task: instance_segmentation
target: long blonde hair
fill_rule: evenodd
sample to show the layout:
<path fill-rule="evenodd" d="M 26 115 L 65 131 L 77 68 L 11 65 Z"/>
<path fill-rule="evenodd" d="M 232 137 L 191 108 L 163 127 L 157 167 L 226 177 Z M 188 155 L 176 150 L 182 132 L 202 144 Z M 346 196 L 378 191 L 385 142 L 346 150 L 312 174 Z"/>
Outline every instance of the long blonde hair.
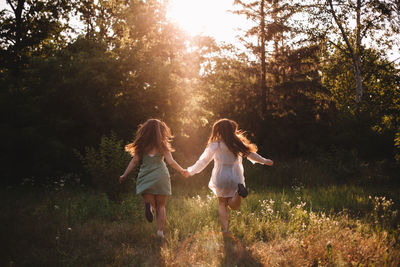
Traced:
<path fill-rule="evenodd" d="M 221 119 L 213 124 L 211 135 L 209 139 L 208 144 L 215 141 L 223 141 L 231 152 L 237 157 L 239 155 L 246 157 L 250 152 L 257 152 L 257 145 L 253 144 L 244 136 L 244 132 L 238 129 L 238 125 L 235 121 L 228 119 Z"/>
<path fill-rule="evenodd" d="M 132 156 L 135 155 L 142 159 L 144 154 L 150 150 L 155 148 L 161 153 L 170 151 L 174 151 L 170 143 L 173 137 L 169 128 L 165 123 L 157 119 L 149 119 L 144 123 L 140 125 L 137 131 L 136 137 L 133 142 L 125 146 L 125 150 L 131 154 Z"/>

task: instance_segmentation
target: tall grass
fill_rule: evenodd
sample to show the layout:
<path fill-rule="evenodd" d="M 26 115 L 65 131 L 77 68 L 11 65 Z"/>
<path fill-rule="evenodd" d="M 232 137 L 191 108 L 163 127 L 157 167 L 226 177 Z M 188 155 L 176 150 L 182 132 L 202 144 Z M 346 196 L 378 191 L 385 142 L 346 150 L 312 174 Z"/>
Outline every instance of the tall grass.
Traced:
<path fill-rule="evenodd" d="M 160 241 L 155 234 L 157 225 L 145 222 L 142 200 L 133 193 L 122 195 L 120 202 L 111 201 L 106 194 L 77 190 L 66 190 L 56 191 L 37 188 L 2 190 L 0 198 L 2 204 L 0 212 L 2 241 L 1 260 L 2 266 L 16 265 L 23 266 L 41 265 L 46 266 L 200 266 L 352 266 L 398 266 L 400 262 L 398 201 L 390 198 L 398 191 L 394 188 L 384 196 L 381 189 L 367 189 L 352 185 L 313 187 L 295 185 L 288 187 L 256 187 L 256 183 L 248 182 L 250 193 L 238 211 L 230 211 L 230 234 L 221 234 L 217 208 L 217 200 L 206 187 L 207 175 L 189 180 L 173 177 L 173 195 L 167 201 L 166 239 Z"/>

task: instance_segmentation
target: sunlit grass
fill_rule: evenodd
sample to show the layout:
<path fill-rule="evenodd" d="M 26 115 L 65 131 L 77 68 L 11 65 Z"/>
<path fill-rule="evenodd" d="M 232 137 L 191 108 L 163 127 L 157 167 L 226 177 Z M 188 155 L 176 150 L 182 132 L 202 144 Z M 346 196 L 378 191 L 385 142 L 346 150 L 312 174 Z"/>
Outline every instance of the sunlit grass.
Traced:
<path fill-rule="evenodd" d="M 55 192 L 35 189 L 26 191 L 21 189 L 3 190 L 1 198 L 3 205 L 1 211 L 3 246 L 1 257 L 4 264 L 68 266 L 85 265 L 106 266 L 186 266 L 190 265 L 205 266 L 315 266 L 319 265 L 356 266 L 396 266 L 400 263 L 398 203 L 385 197 L 376 189 L 377 195 L 360 187 L 352 186 L 303 187 L 258 189 L 250 187 L 250 194 L 243 202 L 240 210 L 230 212 L 230 234 L 221 234 L 217 208 L 217 199 L 202 185 L 199 189 L 195 181 L 193 187 L 187 184 L 175 185 L 174 194 L 167 201 L 167 218 L 164 241 L 156 237 L 156 224 L 146 222 L 143 215 L 143 206 L 141 198 L 133 194 L 127 194 L 117 203 L 112 201 L 104 194 L 67 190 Z"/>

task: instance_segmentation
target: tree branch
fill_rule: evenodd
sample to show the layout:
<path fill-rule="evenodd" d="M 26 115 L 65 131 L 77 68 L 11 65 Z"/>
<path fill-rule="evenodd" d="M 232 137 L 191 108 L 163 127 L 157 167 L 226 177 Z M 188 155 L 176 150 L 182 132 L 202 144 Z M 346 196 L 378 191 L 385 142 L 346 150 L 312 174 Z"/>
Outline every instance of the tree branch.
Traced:
<path fill-rule="evenodd" d="M 362 37 L 360 35 L 361 25 L 361 0 L 357 0 L 357 8 L 356 6 L 357 11 L 356 24 L 356 53 L 358 54 L 360 53 L 359 49 L 361 45 L 361 41 Z"/>
<path fill-rule="evenodd" d="M 352 47 L 344 29 L 337 17 L 333 7 L 332 0 L 330 0 L 328 1 L 331 9 L 331 12 L 335 21 L 339 28 L 342 34 L 342 38 L 343 37 L 346 44 L 352 57 L 354 57 L 354 51 Z"/>
<path fill-rule="evenodd" d="M 348 52 L 346 50 L 336 44 L 330 40 L 328 40 L 328 42 L 335 46 L 335 47 L 341 51 L 346 54 Z"/>
<path fill-rule="evenodd" d="M 400 57 L 397 58 L 387 63 L 379 66 L 377 66 L 381 69 L 385 68 L 385 67 L 390 65 L 400 59 Z M 374 71 L 370 71 L 367 75 L 366 74 L 362 82 L 364 83 L 365 82 L 370 78 L 373 73 L 375 73 L 375 70 L 372 70 Z"/>
<path fill-rule="evenodd" d="M 13 5 L 11 1 L 12 0 L 7 0 L 7 2 L 11 7 L 15 14 L 16 10 L 16 9 Z"/>
<path fill-rule="evenodd" d="M 367 32 L 372 25 L 374 25 L 374 23 L 373 22 L 377 20 L 376 18 L 373 20 L 368 21 L 367 25 L 366 26 L 362 32 L 361 35 L 361 39 L 362 39 L 366 36 Z"/>

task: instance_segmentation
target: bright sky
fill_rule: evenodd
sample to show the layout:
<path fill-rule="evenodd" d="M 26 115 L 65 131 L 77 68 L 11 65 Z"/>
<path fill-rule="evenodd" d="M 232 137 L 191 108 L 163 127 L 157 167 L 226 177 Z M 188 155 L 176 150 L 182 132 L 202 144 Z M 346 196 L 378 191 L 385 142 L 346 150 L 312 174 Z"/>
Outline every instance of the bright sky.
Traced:
<path fill-rule="evenodd" d="M 171 21 L 175 22 L 184 30 L 193 35 L 203 34 L 214 37 L 218 41 L 223 41 L 231 43 L 237 42 L 236 36 L 239 32 L 234 29 L 248 29 L 250 26 L 250 22 L 246 20 L 245 16 L 232 14 L 228 10 L 234 10 L 233 4 L 234 0 L 169 0 L 170 4 L 167 12 L 167 16 Z"/>
<path fill-rule="evenodd" d="M 7 6 L 6 1 L 7 0 L 0 0 L 0 10 L 3 9 Z"/>

